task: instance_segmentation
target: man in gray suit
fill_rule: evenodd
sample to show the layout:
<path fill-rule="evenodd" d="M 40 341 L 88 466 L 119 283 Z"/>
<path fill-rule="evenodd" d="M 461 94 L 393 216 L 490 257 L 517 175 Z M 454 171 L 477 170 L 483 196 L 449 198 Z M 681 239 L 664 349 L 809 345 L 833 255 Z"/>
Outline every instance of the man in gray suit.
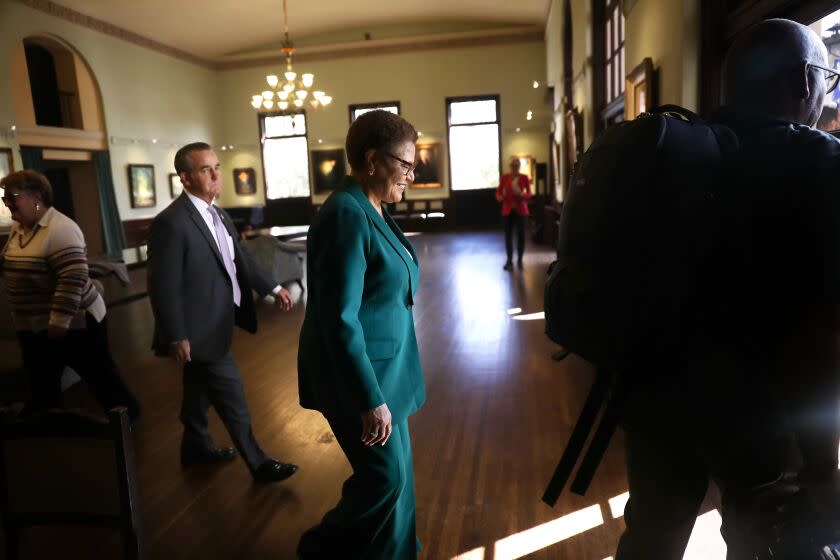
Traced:
<path fill-rule="evenodd" d="M 274 295 L 281 310 L 286 311 L 292 307 L 291 295 L 283 288 L 276 285 L 259 270 L 252 256 L 239 242 L 230 217 L 212 203 L 222 189 L 219 159 L 207 143 L 193 143 L 181 148 L 175 155 L 175 167 L 184 186 L 184 192 L 154 219 L 151 227 L 148 248 L 148 290 L 155 319 L 154 350 L 157 355 L 171 357 L 183 365 L 183 395 L 181 415 L 184 431 L 181 446 L 182 465 L 217 463 L 233 459 L 238 449 L 256 481 L 280 481 L 296 473 L 297 466 L 270 459 L 259 446 L 254 437 L 241 379 L 230 352 L 234 325 L 254 334 L 257 325 L 252 288 L 261 296 Z M 237 447 L 218 449 L 214 446 L 207 429 L 207 410 L 212 403 Z"/>

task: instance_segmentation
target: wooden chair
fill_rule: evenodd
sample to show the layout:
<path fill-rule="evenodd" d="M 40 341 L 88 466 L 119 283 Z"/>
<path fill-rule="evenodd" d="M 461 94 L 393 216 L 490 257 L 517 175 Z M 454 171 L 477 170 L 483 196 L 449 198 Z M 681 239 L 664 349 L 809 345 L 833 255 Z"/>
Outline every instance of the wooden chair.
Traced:
<path fill-rule="evenodd" d="M 143 558 L 139 533 L 140 519 L 137 497 L 133 447 L 125 408 L 115 408 L 109 414 L 109 421 L 101 420 L 76 411 L 54 410 L 33 415 L 24 419 L 13 418 L 7 413 L 0 421 L 0 506 L 5 534 L 7 560 L 17 560 L 20 554 L 19 531 L 24 528 L 48 525 L 86 525 L 119 529 L 122 534 L 124 557 L 131 559 Z"/>

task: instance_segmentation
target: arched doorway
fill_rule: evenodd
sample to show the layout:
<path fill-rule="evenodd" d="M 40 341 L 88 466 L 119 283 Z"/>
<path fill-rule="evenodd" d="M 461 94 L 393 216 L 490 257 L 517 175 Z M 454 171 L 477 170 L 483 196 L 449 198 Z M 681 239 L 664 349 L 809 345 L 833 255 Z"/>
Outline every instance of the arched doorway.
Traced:
<path fill-rule="evenodd" d="M 24 38 L 12 54 L 10 83 L 13 88 L 12 99 L 23 167 L 43 172 L 51 181 L 55 195 L 55 207 L 76 221 L 85 235 L 91 257 L 106 255 L 120 257 L 125 244 L 122 226 L 115 200 L 102 99 L 95 76 L 80 54 L 70 45 L 58 37 L 38 34 Z"/>

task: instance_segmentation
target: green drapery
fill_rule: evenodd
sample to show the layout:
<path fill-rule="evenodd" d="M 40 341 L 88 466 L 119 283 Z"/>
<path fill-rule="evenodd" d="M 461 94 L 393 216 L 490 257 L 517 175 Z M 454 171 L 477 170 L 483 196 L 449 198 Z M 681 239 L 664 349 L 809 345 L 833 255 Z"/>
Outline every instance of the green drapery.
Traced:
<path fill-rule="evenodd" d="M 112 259 L 123 259 L 123 250 L 126 246 L 126 239 L 116 200 L 109 151 L 92 151 L 92 159 L 97 179 L 104 245 L 106 254 Z"/>
<path fill-rule="evenodd" d="M 44 171 L 43 148 L 20 146 L 20 152 L 22 161 L 23 169 L 33 170 L 43 174 Z"/>

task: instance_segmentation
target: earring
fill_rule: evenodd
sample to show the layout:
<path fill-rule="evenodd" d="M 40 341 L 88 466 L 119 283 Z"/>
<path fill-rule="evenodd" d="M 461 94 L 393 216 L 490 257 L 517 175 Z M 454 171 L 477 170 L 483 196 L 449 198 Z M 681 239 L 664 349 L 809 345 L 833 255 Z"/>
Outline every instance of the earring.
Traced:
<path fill-rule="evenodd" d="M 372 167 L 369 171 L 369 175 L 372 176 L 374 175 L 375 171 Z"/>
<path fill-rule="evenodd" d="M 36 211 L 40 211 L 40 205 L 38 204 L 36 204 Z"/>

